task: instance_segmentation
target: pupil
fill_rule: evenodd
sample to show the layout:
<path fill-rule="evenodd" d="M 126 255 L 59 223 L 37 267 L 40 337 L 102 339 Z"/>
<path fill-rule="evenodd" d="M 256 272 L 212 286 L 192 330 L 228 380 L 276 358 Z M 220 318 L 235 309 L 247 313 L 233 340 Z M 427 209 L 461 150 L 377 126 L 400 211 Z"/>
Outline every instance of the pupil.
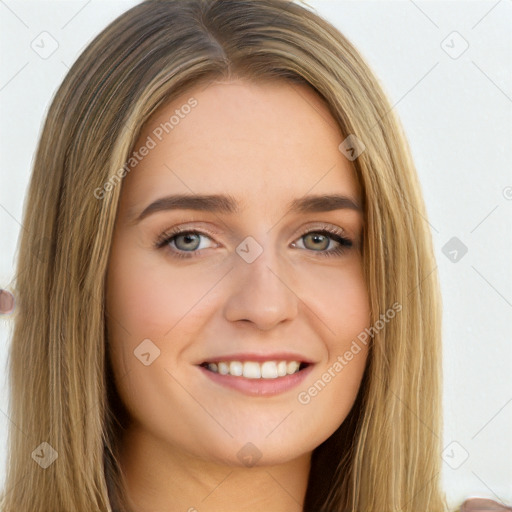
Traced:
<path fill-rule="evenodd" d="M 316 247 L 319 247 L 319 246 L 318 242 L 322 243 L 322 238 L 325 244 L 325 240 L 326 241 L 328 242 L 328 238 L 323 235 L 319 234 L 309 234 L 311 235 L 306 235 L 312 238 Z M 327 246 L 323 247 L 320 247 L 326 249 Z"/>
<path fill-rule="evenodd" d="M 183 235 L 179 236 L 177 240 L 179 240 L 181 237 L 184 241 L 185 239 L 185 244 L 189 244 L 191 241 L 193 244 L 194 240 L 194 236 L 196 238 L 195 242 L 197 242 L 197 236 L 199 235 L 191 234 L 185 234 L 187 235 Z M 186 247 L 186 249 L 194 249 L 197 247 L 192 247 L 188 246 L 190 247 Z"/>

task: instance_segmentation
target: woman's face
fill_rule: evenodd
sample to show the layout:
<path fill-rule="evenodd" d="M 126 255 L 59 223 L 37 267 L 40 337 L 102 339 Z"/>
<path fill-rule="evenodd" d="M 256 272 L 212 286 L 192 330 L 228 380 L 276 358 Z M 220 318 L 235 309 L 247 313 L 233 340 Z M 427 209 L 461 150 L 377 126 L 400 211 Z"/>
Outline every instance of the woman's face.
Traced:
<path fill-rule="evenodd" d="M 212 83 L 206 88 L 196 88 L 158 110 L 144 127 L 134 148 L 133 166 L 124 178 L 108 271 L 107 304 L 110 351 L 118 392 L 130 414 L 135 431 L 160 443 L 162 450 L 229 465 L 276 464 L 310 452 L 332 434 L 347 416 L 358 392 L 367 356 L 367 347 L 360 343 L 356 351 L 353 341 L 369 324 L 369 300 L 363 276 L 360 248 L 363 225 L 360 191 L 351 165 L 338 148 L 343 139 L 335 121 L 319 97 L 307 87 L 281 82 L 258 84 L 238 81 Z"/>

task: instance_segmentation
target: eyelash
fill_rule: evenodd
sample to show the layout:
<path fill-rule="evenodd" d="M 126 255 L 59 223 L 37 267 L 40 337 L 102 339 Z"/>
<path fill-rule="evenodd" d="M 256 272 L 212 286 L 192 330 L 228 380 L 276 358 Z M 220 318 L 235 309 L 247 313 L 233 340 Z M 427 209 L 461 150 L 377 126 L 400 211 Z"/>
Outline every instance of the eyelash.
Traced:
<path fill-rule="evenodd" d="M 313 229 L 302 234 L 299 238 L 302 238 L 312 233 L 317 234 L 326 235 L 331 239 L 339 243 L 338 247 L 329 250 L 319 251 L 307 250 L 316 253 L 321 257 L 325 257 L 340 256 L 346 252 L 353 244 L 351 240 L 345 237 L 342 229 L 329 226 L 324 226 L 318 229 Z M 209 233 L 198 230 L 190 229 L 177 228 L 170 231 L 162 233 L 155 241 L 155 248 L 160 249 L 168 245 L 173 239 L 179 235 L 190 234 L 196 234 L 212 238 Z M 182 258 L 190 258 L 198 256 L 201 250 L 189 251 L 182 251 L 178 249 L 171 249 L 173 257 Z"/>

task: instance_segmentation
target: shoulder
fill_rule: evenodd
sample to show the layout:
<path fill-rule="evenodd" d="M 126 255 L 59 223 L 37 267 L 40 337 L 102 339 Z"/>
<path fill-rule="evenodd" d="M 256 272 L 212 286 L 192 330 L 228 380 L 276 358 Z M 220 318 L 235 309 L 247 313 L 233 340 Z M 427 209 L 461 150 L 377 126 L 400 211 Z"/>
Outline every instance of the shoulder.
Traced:
<path fill-rule="evenodd" d="M 470 498 L 465 500 L 461 506 L 460 512 L 512 512 L 512 506 L 506 505 L 493 500 L 481 498 Z"/>

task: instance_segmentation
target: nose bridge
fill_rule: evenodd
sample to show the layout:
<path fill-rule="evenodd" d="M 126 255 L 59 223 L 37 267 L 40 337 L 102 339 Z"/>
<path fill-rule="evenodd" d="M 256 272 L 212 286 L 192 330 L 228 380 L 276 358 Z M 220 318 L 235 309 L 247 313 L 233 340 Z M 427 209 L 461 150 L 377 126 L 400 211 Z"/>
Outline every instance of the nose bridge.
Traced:
<path fill-rule="evenodd" d="M 227 319 L 231 321 L 242 320 L 249 320 L 262 329 L 268 329 L 285 320 L 293 318 L 297 313 L 297 297 L 287 284 L 287 273 L 272 236 L 266 236 L 261 243 L 252 237 L 247 237 L 237 248 L 234 264 L 235 268 L 232 277 L 233 282 L 226 305 L 225 314 Z"/>

